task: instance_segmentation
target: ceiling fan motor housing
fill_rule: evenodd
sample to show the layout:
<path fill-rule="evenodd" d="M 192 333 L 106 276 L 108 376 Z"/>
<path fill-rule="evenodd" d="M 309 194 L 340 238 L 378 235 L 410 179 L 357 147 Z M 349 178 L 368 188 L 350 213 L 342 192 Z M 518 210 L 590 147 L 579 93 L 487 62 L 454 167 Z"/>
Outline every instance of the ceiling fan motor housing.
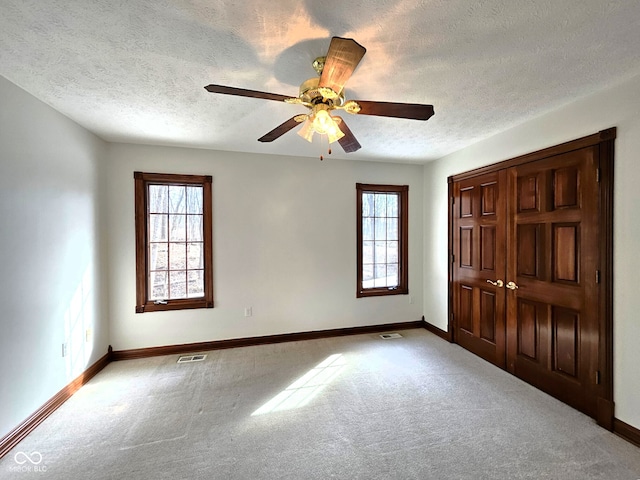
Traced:
<path fill-rule="evenodd" d="M 320 103 L 324 103 L 330 106 L 336 106 L 338 107 L 343 105 L 345 101 L 344 93 L 342 92 L 338 93 L 326 88 L 320 87 L 319 86 L 320 77 L 314 77 L 303 82 L 300 86 L 298 98 L 305 102 L 315 105 Z"/>

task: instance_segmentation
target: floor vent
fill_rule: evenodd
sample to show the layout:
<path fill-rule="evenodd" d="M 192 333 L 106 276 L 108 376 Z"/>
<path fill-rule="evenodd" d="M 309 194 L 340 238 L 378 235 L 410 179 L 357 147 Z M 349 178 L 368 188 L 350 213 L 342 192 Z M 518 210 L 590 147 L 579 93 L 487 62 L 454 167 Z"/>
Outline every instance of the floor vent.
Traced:
<path fill-rule="evenodd" d="M 380 335 L 380 338 L 385 339 L 391 339 L 398 338 L 402 338 L 402 335 L 398 333 L 386 333 Z"/>
<path fill-rule="evenodd" d="M 197 354 L 199 355 L 194 355 L 180 356 L 178 359 L 177 363 L 184 363 L 197 362 L 205 360 L 207 356 L 206 354 Z"/>

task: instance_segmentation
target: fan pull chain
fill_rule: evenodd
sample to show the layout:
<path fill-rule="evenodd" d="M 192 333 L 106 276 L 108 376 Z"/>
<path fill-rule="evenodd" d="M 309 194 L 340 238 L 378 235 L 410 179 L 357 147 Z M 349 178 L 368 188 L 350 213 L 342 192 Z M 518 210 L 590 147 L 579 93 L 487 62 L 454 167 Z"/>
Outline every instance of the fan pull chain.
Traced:
<path fill-rule="evenodd" d="M 325 135 L 320 135 L 321 148 L 323 147 Z M 324 157 L 321 153 L 320 157 L 320 161 L 323 161 L 324 159 Z"/>

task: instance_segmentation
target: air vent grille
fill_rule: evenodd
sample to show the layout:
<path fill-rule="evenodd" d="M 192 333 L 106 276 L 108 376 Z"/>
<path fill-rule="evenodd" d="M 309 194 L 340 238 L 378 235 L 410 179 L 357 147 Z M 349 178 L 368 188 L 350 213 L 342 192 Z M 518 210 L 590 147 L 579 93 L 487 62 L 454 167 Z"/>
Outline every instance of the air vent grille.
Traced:
<path fill-rule="evenodd" d="M 190 355 L 180 356 L 178 359 L 177 363 L 187 363 L 203 361 L 206 359 L 207 355 L 205 354 L 198 354 L 194 355 Z"/>
<path fill-rule="evenodd" d="M 397 333 L 387 333 L 379 335 L 381 339 L 388 339 L 403 338 L 401 334 Z"/>

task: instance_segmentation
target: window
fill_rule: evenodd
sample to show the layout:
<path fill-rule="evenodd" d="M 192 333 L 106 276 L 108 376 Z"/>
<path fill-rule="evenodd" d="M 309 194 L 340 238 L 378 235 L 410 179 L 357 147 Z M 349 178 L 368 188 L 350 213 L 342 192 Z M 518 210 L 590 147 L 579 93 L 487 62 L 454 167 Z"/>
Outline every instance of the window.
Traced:
<path fill-rule="evenodd" d="M 150 311 L 213 307 L 212 238 L 212 209 L 211 176 L 160 174 L 135 172 L 136 285 L 136 312 L 141 313 Z"/>
<path fill-rule="evenodd" d="M 357 198 L 357 297 L 403 294 L 408 294 L 408 186 L 356 184 Z"/>

